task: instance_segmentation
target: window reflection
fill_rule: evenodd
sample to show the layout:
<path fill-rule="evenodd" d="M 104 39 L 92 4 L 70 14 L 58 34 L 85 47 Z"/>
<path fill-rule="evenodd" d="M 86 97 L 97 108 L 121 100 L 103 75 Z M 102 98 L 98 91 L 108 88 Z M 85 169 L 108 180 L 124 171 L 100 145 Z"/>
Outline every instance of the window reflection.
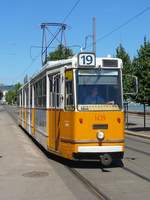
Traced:
<path fill-rule="evenodd" d="M 114 71 L 114 70 L 109 71 L 109 70 L 96 71 L 92 70 L 91 72 L 83 71 L 82 69 L 81 73 L 79 69 L 78 73 L 77 82 L 77 98 L 78 104 L 111 104 L 116 105 L 116 104 L 121 107 L 121 92 L 120 79 L 119 74 L 117 70 Z"/>

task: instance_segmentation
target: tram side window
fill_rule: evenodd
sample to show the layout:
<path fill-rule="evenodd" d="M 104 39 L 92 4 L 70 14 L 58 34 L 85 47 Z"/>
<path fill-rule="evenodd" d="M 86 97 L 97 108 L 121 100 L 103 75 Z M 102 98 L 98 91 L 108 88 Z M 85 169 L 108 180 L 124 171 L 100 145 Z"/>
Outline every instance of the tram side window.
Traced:
<path fill-rule="evenodd" d="M 60 95 L 61 90 L 60 77 L 61 77 L 60 74 L 54 74 L 49 76 L 50 88 L 49 87 L 50 93 L 49 99 L 50 103 L 50 107 L 57 108 L 59 108 L 61 106 L 60 97 L 61 93 Z"/>
<path fill-rule="evenodd" d="M 20 91 L 19 96 L 19 104 L 22 108 L 22 91 Z"/>
<path fill-rule="evenodd" d="M 32 86 L 30 86 L 30 107 L 32 107 Z"/>
<path fill-rule="evenodd" d="M 29 91 L 28 86 L 26 89 L 25 87 L 26 99 L 26 107 L 28 107 L 29 97 Z"/>
<path fill-rule="evenodd" d="M 34 86 L 34 105 L 37 106 L 37 82 Z"/>
<path fill-rule="evenodd" d="M 60 105 L 60 74 L 56 79 L 55 83 L 55 87 L 54 87 L 56 95 L 56 106 L 59 107 Z"/>
<path fill-rule="evenodd" d="M 23 101 L 22 104 L 24 108 L 25 106 L 25 92 L 23 88 Z"/>
<path fill-rule="evenodd" d="M 39 80 L 39 81 L 35 83 L 35 96 L 34 94 L 35 106 L 38 107 L 46 107 L 46 79 L 44 76 L 44 78 Z"/>
<path fill-rule="evenodd" d="M 71 80 L 67 81 L 66 81 L 65 96 L 66 109 L 68 110 L 69 109 L 74 109 L 74 105 L 73 94 L 73 81 Z"/>
<path fill-rule="evenodd" d="M 42 80 L 42 103 L 43 107 L 46 107 L 46 78 L 45 76 Z"/>
<path fill-rule="evenodd" d="M 38 83 L 38 102 L 40 108 L 42 105 L 42 81 L 41 79 Z"/>
<path fill-rule="evenodd" d="M 53 81 L 52 77 L 49 77 L 50 85 L 50 98 L 49 96 L 50 100 L 49 98 L 50 104 L 51 108 L 53 104 L 53 94 L 52 96 L 53 92 L 52 94 L 53 90 Z"/>

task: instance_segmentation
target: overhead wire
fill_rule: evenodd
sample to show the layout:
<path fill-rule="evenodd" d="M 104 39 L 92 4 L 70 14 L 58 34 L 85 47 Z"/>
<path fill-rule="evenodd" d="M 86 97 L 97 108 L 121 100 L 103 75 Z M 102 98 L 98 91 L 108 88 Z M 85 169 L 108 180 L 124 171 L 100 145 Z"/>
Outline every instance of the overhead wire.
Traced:
<path fill-rule="evenodd" d="M 127 20 L 126 21 L 115 28 L 113 29 L 109 32 L 100 37 L 95 41 L 98 42 L 106 38 L 107 37 L 108 37 L 114 33 L 115 32 L 116 32 L 122 28 L 138 18 L 139 17 L 149 10 L 150 10 L 150 6 L 147 7 L 138 13 Z"/>
<path fill-rule="evenodd" d="M 53 33 L 46 27 L 46 29 L 48 32 L 49 33 L 54 37 L 55 37 L 55 34 Z M 61 42 L 57 37 L 56 35 L 56 38 L 54 39 L 56 39 L 58 43 L 62 43 Z"/>
<path fill-rule="evenodd" d="M 77 6 L 80 2 L 82 0 L 77 0 L 71 9 L 68 13 L 64 18 L 62 22 L 63 23 L 67 20 Z"/>
<path fill-rule="evenodd" d="M 16 81 L 20 80 L 19 77 L 22 79 L 22 77 L 28 70 L 35 62 L 36 60 L 37 62 L 37 60 L 40 56 L 41 53 L 40 53 L 36 56 L 34 57 L 36 58 L 33 58 L 30 64 L 25 68 L 23 72 L 22 72 L 15 78 L 14 79 L 14 80 L 12 84 L 13 85 Z"/>
<path fill-rule="evenodd" d="M 63 24 L 69 17 L 75 9 L 80 2 L 82 0 L 77 0 L 73 6 L 68 13 L 64 18 L 61 23 Z M 57 32 L 57 31 L 52 35 L 54 36 Z M 58 41 L 57 37 L 56 40 Z M 64 38 L 65 40 L 65 35 Z M 65 42 L 66 44 L 66 39 Z M 52 33 L 51 32 L 51 34 L 52 34 Z"/>
<path fill-rule="evenodd" d="M 25 68 L 25 70 L 19 75 L 15 78 L 15 80 L 19 78 L 17 77 L 20 77 L 24 75 L 27 71 L 34 63 L 39 57 L 40 57 L 41 53 L 39 54 L 33 59 L 32 60 L 30 64 L 29 64 L 27 68 Z M 67 20 L 77 6 L 81 0 L 77 0 L 71 9 L 68 13 L 64 18 L 62 22 L 63 23 Z M 14 85 L 14 80 L 13 83 Z"/>

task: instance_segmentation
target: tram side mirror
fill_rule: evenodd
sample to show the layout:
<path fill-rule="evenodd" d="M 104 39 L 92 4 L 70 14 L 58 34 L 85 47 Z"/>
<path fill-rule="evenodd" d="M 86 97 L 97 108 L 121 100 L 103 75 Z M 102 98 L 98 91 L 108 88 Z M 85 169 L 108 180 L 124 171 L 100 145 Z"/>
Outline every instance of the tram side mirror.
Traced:
<path fill-rule="evenodd" d="M 138 78 L 136 76 L 130 75 L 123 75 L 123 94 L 126 95 L 137 95 L 138 91 Z"/>

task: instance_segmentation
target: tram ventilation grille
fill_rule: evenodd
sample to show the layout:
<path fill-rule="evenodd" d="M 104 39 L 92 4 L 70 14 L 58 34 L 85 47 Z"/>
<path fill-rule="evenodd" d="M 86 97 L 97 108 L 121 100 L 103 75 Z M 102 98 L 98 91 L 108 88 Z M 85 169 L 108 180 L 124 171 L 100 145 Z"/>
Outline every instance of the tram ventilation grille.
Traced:
<path fill-rule="evenodd" d="M 105 60 L 107 59 L 103 60 L 103 62 L 102 66 L 105 67 L 116 67 L 117 69 L 118 65 L 118 60 Z"/>

